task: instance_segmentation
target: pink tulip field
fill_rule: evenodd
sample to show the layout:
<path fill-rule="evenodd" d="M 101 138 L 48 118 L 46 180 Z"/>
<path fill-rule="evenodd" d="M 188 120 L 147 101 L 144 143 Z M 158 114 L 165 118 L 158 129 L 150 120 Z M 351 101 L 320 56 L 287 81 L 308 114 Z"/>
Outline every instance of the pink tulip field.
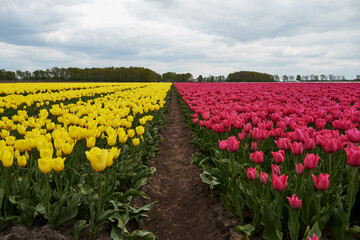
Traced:
<path fill-rule="evenodd" d="M 333 239 L 352 239 L 352 235 L 360 233 L 360 228 L 351 221 L 354 216 L 358 218 L 360 214 L 354 211 L 359 188 L 360 146 L 360 84 L 355 83 L 175 83 L 190 127 L 193 133 L 193 142 L 201 151 L 193 156 L 193 162 L 204 170 L 200 176 L 202 181 L 209 184 L 210 188 L 219 190 L 221 200 L 229 211 L 238 219 L 237 231 L 250 238 L 261 235 L 266 239 L 322 239 L 329 235 Z"/>

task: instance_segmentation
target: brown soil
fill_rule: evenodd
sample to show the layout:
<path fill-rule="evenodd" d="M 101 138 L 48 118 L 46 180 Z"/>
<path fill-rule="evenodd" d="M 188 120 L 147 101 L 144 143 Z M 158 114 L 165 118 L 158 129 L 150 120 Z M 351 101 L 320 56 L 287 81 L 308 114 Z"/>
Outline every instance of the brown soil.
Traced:
<path fill-rule="evenodd" d="M 175 97 L 173 90 L 169 108 L 168 122 L 165 126 L 165 130 L 161 132 L 164 139 L 159 145 L 159 155 L 151 161 L 151 165 L 156 167 L 156 171 L 143 190 L 151 196 L 151 201 L 157 201 L 156 206 L 148 213 L 152 220 L 143 222 L 141 227 L 152 232 L 161 240 L 175 240 L 179 239 L 183 240 L 187 239 L 196 240 L 214 240 L 229 239 L 229 228 L 234 225 L 233 219 L 222 206 L 218 199 L 211 199 L 211 196 L 208 185 L 203 184 L 199 176 L 202 170 L 192 164 L 191 155 L 198 150 L 188 142 L 192 141 L 191 133 L 184 120 L 184 116 L 179 103 Z"/>

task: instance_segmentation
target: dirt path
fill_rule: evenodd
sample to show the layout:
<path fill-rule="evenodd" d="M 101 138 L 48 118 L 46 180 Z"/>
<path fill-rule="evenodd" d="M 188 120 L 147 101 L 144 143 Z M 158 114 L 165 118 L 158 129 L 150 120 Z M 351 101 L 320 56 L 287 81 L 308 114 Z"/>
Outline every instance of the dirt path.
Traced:
<path fill-rule="evenodd" d="M 144 228 L 154 233 L 161 240 L 185 240 L 189 239 L 194 240 L 212 240 L 229 239 L 219 229 L 213 209 L 213 205 L 207 185 L 201 182 L 199 175 L 202 171 L 192 164 L 191 157 L 192 153 L 196 152 L 196 148 L 188 143 L 192 140 L 190 131 L 184 121 L 183 113 L 173 90 L 169 108 L 169 122 L 165 126 L 165 131 L 161 131 L 164 139 L 159 145 L 159 154 L 157 158 L 153 159 L 151 165 L 156 167 L 157 170 L 148 182 L 145 191 L 150 196 L 152 201 L 158 201 L 153 209 L 148 213 L 153 220 L 142 223 Z"/>

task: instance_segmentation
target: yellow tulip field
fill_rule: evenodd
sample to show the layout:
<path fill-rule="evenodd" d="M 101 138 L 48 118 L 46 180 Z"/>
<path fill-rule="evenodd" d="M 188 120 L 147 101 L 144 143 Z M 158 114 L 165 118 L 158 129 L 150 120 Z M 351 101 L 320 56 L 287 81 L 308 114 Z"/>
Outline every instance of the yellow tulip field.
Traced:
<path fill-rule="evenodd" d="M 132 219 L 140 220 L 147 217 L 146 213 L 154 204 L 149 204 L 136 209 L 130 205 L 134 196 L 149 198 L 140 189 L 156 169 L 146 166 L 146 161 L 157 154 L 156 145 L 161 138 L 157 131 L 163 122 L 171 83 L 10 83 L 0 85 L 0 171 L 2 176 L 0 186 L 0 229 L 4 228 L 11 221 L 31 226 L 35 219 L 43 219 L 55 229 L 65 223 L 70 223 L 74 226 L 72 232 L 75 239 L 79 238 L 83 230 L 88 229 L 94 238 L 104 222 L 111 223 L 111 238 L 116 239 L 137 239 L 141 236 L 152 237 L 152 233 L 141 230 L 129 232 L 125 225 Z"/>

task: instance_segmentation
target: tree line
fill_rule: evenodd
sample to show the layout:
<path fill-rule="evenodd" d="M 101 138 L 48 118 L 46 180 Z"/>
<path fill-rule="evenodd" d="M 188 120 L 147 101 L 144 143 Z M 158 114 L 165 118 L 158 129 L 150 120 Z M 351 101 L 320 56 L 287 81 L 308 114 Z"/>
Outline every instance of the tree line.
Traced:
<path fill-rule="evenodd" d="M 287 82 L 303 82 L 310 81 L 314 82 L 331 81 L 359 81 L 360 79 L 360 75 L 356 75 L 356 79 L 346 79 L 344 75 L 335 75 L 331 74 L 327 75 L 323 74 L 318 75 L 314 74 L 309 74 L 311 75 L 296 75 L 296 77 L 293 75 L 283 75 L 281 78 L 277 75 L 273 75 L 274 80 L 278 82 L 280 81 Z"/>
<path fill-rule="evenodd" d="M 86 69 L 72 67 L 68 68 L 63 68 L 53 67 L 52 69 L 40 70 L 32 71 L 34 72 L 17 70 L 14 72 L 10 71 L 6 71 L 3 69 L 0 70 L 0 81 L 13 80 L 40 81 L 57 81 L 90 82 L 94 81 L 101 82 L 156 82 L 161 81 L 161 75 L 155 72 L 150 69 L 141 67 L 122 67 L 116 68 L 112 67 L 102 68 L 84 68 Z"/>

